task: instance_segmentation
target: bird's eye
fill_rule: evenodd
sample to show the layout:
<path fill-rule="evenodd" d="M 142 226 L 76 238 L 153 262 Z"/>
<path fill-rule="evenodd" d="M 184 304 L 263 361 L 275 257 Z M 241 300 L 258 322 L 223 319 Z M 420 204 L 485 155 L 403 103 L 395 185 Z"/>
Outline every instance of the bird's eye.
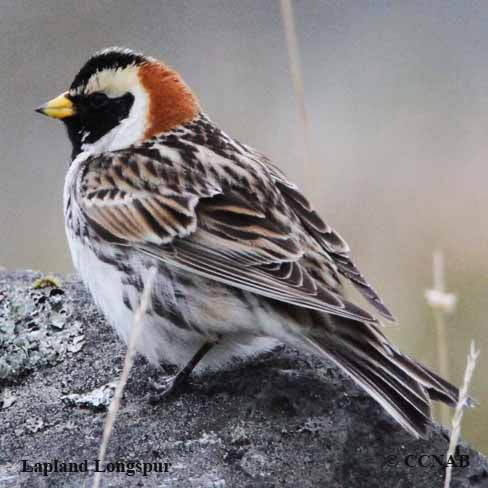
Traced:
<path fill-rule="evenodd" d="M 105 94 L 98 92 L 91 95 L 90 94 L 89 100 L 90 106 L 96 109 L 102 108 L 103 107 L 108 103 L 109 99 Z"/>

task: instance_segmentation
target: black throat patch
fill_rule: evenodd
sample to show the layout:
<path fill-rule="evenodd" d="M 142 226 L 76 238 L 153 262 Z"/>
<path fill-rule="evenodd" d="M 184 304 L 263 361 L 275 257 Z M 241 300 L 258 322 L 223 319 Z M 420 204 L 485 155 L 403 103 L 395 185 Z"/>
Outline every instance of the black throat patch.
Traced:
<path fill-rule="evenodd" d="M 90 144 L 95 142 L 108 133 L 122 121 L 128 117 L 135 98 L 131 93 L 127 93 L 122 96 L 117 98 L 108 98 L 106 103 L 102 107 L 97 107 L 92 105 L 90 96 L 80 95 L 69 97 L 76 107 L 76 115 L 63 120 L 67 128 L 68 135 L 72 144 L 72 160 L 82 151 L 83 144 Z"/>

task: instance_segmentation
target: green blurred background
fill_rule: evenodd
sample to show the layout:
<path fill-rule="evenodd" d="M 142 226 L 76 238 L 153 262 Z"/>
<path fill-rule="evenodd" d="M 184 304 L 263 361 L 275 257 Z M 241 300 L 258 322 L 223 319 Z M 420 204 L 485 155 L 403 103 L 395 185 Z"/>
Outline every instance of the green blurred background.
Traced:
<path fill-rule="evenodd" d="M 113 1 L 3 0 L 0 5 L 0 109 L 0 266 L 62 272 L 73 270 L 63 232 L 62 189 L 70 148 L 62 126 L 34 114 L 33 108 L 67 88 L 78 69 L 93 51 L 112 45 L 124 45 L 162 58 L 179 70 L 198 94 L 208 114 L 230 134 L 270 155 L 311 197 L 323 216 L 350 242 L 357 262 L 398 317 L 401 326 L 387 331 L 402 349 L 437 370 L 434 321 L 423 292 L 432 285 L 432 254 L 437 248 L 445 251 L 447 287 L 458 295 L 458 308 L 448 322 L 451 380 L 461 382 L 470 339 L 475 339 L 482 352 L 471 389 L 481 406 L 465 415 L 463 435 L 480 450 L 488 452 L 487 330 L 488 232 L 486 213 L 488 206 L 487 124 L 488 120 L 488 2 L 429 1 L 355 1 L 295 0 L 294 7 L 311 129 L 313 168 L 304 172 L 304 150 L 296 101 L 292 90 L 279 3 L 273 0 Z"/>

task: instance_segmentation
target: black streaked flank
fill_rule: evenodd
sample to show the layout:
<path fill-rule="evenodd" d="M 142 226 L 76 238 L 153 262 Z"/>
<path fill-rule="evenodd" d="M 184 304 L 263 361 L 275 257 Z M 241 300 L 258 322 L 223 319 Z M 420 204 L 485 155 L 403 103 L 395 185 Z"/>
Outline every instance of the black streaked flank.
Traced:
<path fill-rule="evenodd" d="M 151 294 L 151 301 L 152 309 L 156 315 L 163 319 L 171 321 L 172 325 L 179 328 L 188 330 L 192 328 L 182 313 L 182 307 L 178 305 L 178 303 L 167 300 L 163 301 L 161 297 L 156 291 Z"/>
<path fill-rule="evenodd" d="M 123 298 L 122 300 L 124 305 L 131 311 L 133 311 L 133 308 L 128 295 L 127 290 L 123 292 Z"/>

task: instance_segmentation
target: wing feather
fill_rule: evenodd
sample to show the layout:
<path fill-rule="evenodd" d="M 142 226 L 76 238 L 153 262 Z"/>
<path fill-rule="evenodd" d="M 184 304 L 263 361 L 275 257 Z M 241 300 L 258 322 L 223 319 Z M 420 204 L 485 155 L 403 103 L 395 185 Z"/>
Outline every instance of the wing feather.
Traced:
<path fill-rule="evenodd" d="M 201 247 L 193 242 L 185 240 L 170 248 L 154 248 L 150 246 L 140 247 L 141 251 L 161 259 L 166 262 L 182 269 L 258 294 L 298 306 L 317 310 L 357 320 L 369 322 L 376 322 L 375 318 L 355 305 L 322 288 L 315 291 L 303 287 L 293 288 L 286 279 L 282 280 L 261 267 L 238 267 L 226 257 L 210 252 L 207 248 Z"/>
<path fill-rule="evenodd" d="M 78 185 L 80 208 L 100 236 L 118 245 L 130 246 L 182 269 L 273 299 L 361 321 L 377 322 L 371 314 L 342 297 L 339 288 L 327 284 L 336 280 L 334 267 L 344 274 L 348 263 L 344 255 L 348 246 L 337 244 L 332 237 L 325 248 L 320 240 L 335 234 L 320 218 L 296 188 L 272 177 L 261 164 L 255 167 L 240 167 L 238 171 L 223 167 L 227 172 L 226 178 L 219 178 L 219 168 L 212 167 L 212 171 L 203 163 L 191 166 L 184 158 L 171 160 L 162 157 L 158 160 L 133 151 L 119 151 L 89 161 Z M 364 287 L 372 302 L 376 299 L 354 267 L 349 268 L 350 279 Z M 247 178 L 240 178 L 230 183 L 229 174 L 239 174 L 247 169 Z M 335 264 L 327 252 L 338 252 L 340 258 Z M 252 179 L 260 192 L 253 194 Z"/>
<path fill-rule="evenodd" d="M 350 255 L 350 249 L 346 241 L 328 225 L 323 221 L 303 195 L 298 190 L 296 186 L 288 182 L 279 173 L 275 177 L 277 185 L 284 196 L 287 202 L 300 219 L 307 230 L 314 236 L 317 241 L 332 259 L 338 270 L 341 274 L 352 282 L 352 283 L 374 308 L 384 317 L 393 322 L 394 318 L 372 286 L 368 283 L 352 261 Z"/>

